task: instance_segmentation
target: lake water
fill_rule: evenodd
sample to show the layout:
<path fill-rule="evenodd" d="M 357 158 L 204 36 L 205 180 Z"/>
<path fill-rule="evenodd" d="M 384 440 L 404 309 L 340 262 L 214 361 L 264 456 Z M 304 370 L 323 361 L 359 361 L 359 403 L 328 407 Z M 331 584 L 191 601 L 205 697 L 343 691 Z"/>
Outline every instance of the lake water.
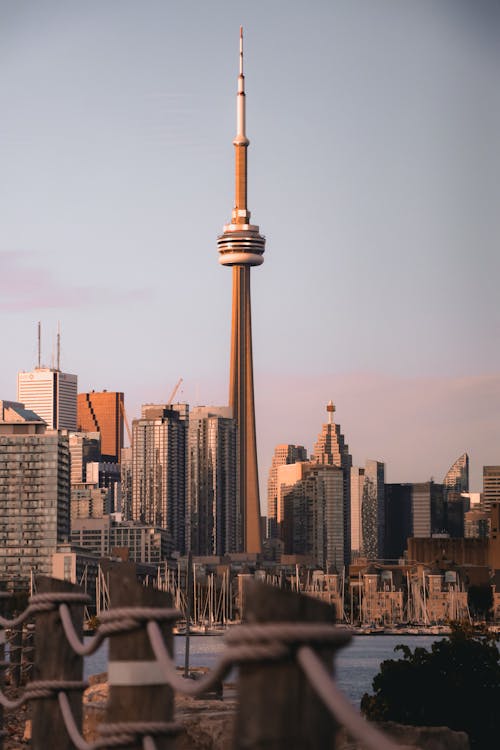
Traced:
<path fill-rule="evenodd" d="M 417 646 L 427 648 L 437 639 L 433 636 L 381 635 L 372 635 L 368 636 L 354 636 L 351 643 L 338 653 L 335 660 L 337 682 L 344 693 L 358 707 L 363 693 L 372 691 L 372 681 L 382 661 L 393 658 L 401 658 L 399 652 L 394 652 L 394 647 L 402 642 L 413 649 Z M 190 638 L 190 666 L 213 668 L 224 648 L 224 636 L 201 636 L 197 635 Z M 107 670 L 107 640 L 95 655 L 85 658 L 85 677 Z M 184 666 L 185 637 L 181 636 L 174 636 L 174 652 L 176 665 Z"/>

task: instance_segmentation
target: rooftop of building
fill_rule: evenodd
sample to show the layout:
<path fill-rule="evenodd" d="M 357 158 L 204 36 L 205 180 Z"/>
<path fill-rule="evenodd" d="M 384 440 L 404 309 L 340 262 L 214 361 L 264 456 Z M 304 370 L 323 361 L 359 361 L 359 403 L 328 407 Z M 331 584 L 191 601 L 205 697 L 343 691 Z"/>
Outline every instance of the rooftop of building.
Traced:
<path fill-rule="evenodd" d="M 40 416 L 30 409 L 26 409 L 24 403 L 4 400 L 0 400 L 0 422 L 9 424 L 16 423 L 26 423 L 47 424 Z"/>

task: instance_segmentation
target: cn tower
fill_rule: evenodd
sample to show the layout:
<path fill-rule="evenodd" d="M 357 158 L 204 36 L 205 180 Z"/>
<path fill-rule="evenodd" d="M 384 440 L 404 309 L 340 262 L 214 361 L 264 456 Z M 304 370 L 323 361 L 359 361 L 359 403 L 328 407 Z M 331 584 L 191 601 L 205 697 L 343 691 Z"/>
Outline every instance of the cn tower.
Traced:
<path fill-rule="evenodd" d="M 243 31 L 240 27 L 240 47 L 237 101 L 237 133 L 233 142 L 235 150 L 235 199 L 231 217 L 231 223 L 224 225 L 223 234 L 218 237 L 219 263 L 232 268 L 233 282 L 229 398 L 229 403 L 236 421 L 238 437 L 237 449 L 239 504 L 239 536 L 243 551 L 256 554 L 261 551 L 260 509 L 256 441 L 253 375 L 250 282 L 250 268 L 263 264 L 263 255 L 265 248 L 265 237 L 260 234 L 259 227 L 250 223 L 250 212 L 247 206 L 247 150 L 249 145 L 245 125 L 245 92 L 243 68 Z"/>

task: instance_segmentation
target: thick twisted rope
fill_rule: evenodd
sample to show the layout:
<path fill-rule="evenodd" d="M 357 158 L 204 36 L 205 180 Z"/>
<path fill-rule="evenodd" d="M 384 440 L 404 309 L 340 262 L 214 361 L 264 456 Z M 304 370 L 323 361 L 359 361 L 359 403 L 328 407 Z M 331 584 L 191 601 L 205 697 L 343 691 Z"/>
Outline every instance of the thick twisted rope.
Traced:
<path fill-rule="evenodd" d="M 198 696 L 219 685 L 224 676 L 237 664 L 295 658 L 318 695 L 333 715 L 353 737 L 363 742 L 368 750 L 398 750 L 399 746 L 362 718 L 337 688 L 323 664 L 310 646 L 340 648 L 352 638 L 347 629 L 323 623 L 276 623 L 243 625 L 229 631 L 226 636 L 227 649 L 210 673 L 195 683 L 179 677 L 175 665 L 165 645 L 158 622 L 175 621 L 181 614 L 173 608 L 126 607 L 109 610 L 101 614 L 101 624 L 95 637 L 87 645 L 81 642 L 72 622 L 69 604 L 89 602 L 87 595 L 68 593 L 64 594 L 46 593 L 33 596 L 26 611 L 11 621 L 0 617 L 0 627 L 15 627 L 39 612 L 53 611 L 58 608 L 65 634 L 72 649 L 81 656 L 94 653 L 107 636 L 132 631 L 146 625 L 152 650 L 163 671 L 165 681 L 176 691 L 193 696 Z M 40 681 L 31 683 L 19 700 L 10 700 L 0 691 L 0 704 L 9 709 L 15 709 L 27 701 L 57 696 L 69 735 L 78 750 L 97 750 L 101 748 L 122 747 L 142 741 L 144 750 L 155 750 L 154 736 L 176 734 L 181 726 L 174 722 L 121 722 L 100 726 L 101 738 L 92 744 L 86 742 L 80 734 L 73 718 L 66 691 L 73 689 L 83 690 L 85 683 L 65 681 Z"/>
<path fill-rule="evenodd" d="M 64 692 L 60 692 L 58 696 L 61 712 L 69 737 L 78 750 L 100 750 L 104 748 L 127 747 L 142 740 L 144 750 L 154 750 L 155 746 L 153 736 L 174 736 L 183 730 L 182 724 L 175 722 L 144 721 L 138 722 L 120 722 L 101 724 L 98 728 L 101 737 L 90 744 L 82 737 L 75 722 L 67 696 Z"/>
<path fill-rule="evenodd" d="M 146 626 L 154 654 L 163 671 L 165 679 L 175 691 L 194 697 L 198 696 L 219 685 L 228 672 L 237 664 L 279 660 L 291 657 L 295 645 L 306 643 L 313 643 L 318 646 L 340 647 L 350 640 L 351 636 L 348 630 L 330 625 L 316 624 L 272 623 L 268 624 L 242 625 L 228 631 L 225 637 L 228 647 L 211 672 L 200 680 L 193 682 L 178 676 L 175 664 L 168 652 L 158 625 L 154 620 L 150 620 Z"/>
<path fill-rule="evenodd" d="M 362 743 L 366 750 L 400 750 L 400 746 L 395 743 L 373 725 L 364 719 L 349 702 L 334 682 L 319 658 L 309 646 L 303 646 L 298 649 L 296 657 L 299 664 L 317 694 L 339 723 L 343 725 L 351 736 Z"/>
<path fill-rule="evenodd" d="M 31 700 L 48 699 L 56 697 L 62 691 L 79 690 L 83 690 L 87 687 L 87 683 L 82 681 L 50 680 L 41 680 L 31 682 L 22 695 L 15 699 L 10 699 L 0 690 L 0 704 L 8 710 L 16 710 L 25 703 Z"/>
<path fill-rule="evenodd" d="M 55 611 L 61 603 L 70 604 L 85 604 L 91 601 L 89 595 L 71 592 L 51 593 L 47 593 L 34 594 L 29 601 L 28 607 L 18 616 L 12 619 L 5 618 L 0 616 L 0 627 L 5 629 L 15 627 L 23 623 L 37 613 Z"/>
<path fill-rule="evenodd" d="M 100 618 L 101 622 L 98 630 L 94 637 L 86 644 L 81 641 L 74 627 L 69 609 L 66 604 L 61 604 L 60 609 L 61 622 L 68 642 L 73 650 L 80 656 L 87 656 L 94 653 L 108 636 L 132 631 L 144 626 L 144 623 L 152 619 L 156 621 L 175 621 L 181 617 L 181 613 L 177 610 L 172 608 L 132 607 L 124 607 L 111 609 L 101 613 Z"/>

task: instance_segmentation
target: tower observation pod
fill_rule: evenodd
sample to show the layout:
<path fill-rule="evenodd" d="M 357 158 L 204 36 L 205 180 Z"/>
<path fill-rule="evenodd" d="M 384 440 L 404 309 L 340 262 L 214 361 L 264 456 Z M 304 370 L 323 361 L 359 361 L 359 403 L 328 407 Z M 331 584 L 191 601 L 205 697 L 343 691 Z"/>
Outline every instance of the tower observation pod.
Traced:
<path fill-rule="evenodd" d="M 232 267 L 233 283 L 229 403 L 237 424 L 238 504 L 238 514 L 237 523 L 240 550 L 250 553 L 261 552 L 261 531 L 255 422 L 252 345 L 250 282 L 250 268 L 263 264 L 263 255 L 265 248 L 265 237 L 260 234 L 259 227 L 250 223 L 250 212 L 247 205 L 247 151 L 249 143 L 246 133 L 245 83 L 243 69 L 243 33 L 240 27 L 240 44 L 237 101 L 237 132 L 233 142 L 235 150 L 235 198 L 230 223 L 223 226 L 223 234 L 218 237 L 219 261 L 221 265 Z"/>

